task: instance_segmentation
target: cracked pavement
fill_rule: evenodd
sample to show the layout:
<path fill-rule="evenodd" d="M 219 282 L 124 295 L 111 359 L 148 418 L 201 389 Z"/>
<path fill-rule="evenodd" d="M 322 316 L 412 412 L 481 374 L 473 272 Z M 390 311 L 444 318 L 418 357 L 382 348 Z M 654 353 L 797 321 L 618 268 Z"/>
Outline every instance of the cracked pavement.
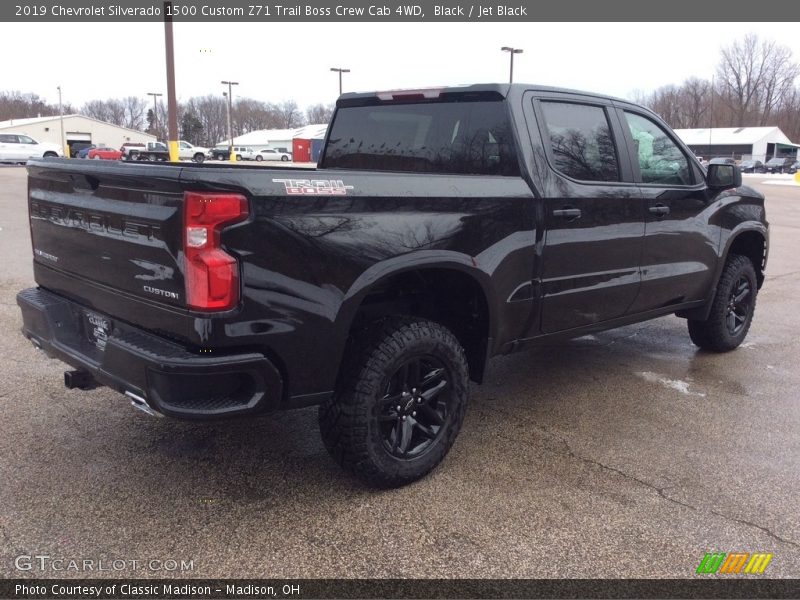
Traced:
<path fill-rule="evenodd" d="M 44 357 L 22 338 L 15 293 L 32 283 L 23 168 L 0 170 L 0 249 L 8 259 L 0 278 L 0 407 L 0 577 L 60 574 L 15 571 L 12 558 L 21 553 L 65 558 L 194 560 L 194 577 L 691 577 L 706 551 L 773 552 L 766 576 L 800 578 L 800 393 L 799 349 L 800 273 L 796 269 L 800 189 L 749 182 L 767 193 L 772 242 L 767 282 L 759 297 L 755 322 L 744 347 L 723 356 L 699 352 L 691 345 L 683 320 L 669 317 L 493 360 L 484 386 L 475 386 L 463 431 L 446 461 L 427 479 L 400 490 L 373 492 L 344 474 L 328 457 L 319 439 L 314 409 L 267 416 L 257 420 L 199 424 L 151 418 L 131 409 L 122 397 L 105 389 L 82 392 L 63 389 L 63 365 Z M 161 575 L 147 570 L 129 574 L 148 577 Z M 62 573 L 68 577 L 105 574 Z"/>

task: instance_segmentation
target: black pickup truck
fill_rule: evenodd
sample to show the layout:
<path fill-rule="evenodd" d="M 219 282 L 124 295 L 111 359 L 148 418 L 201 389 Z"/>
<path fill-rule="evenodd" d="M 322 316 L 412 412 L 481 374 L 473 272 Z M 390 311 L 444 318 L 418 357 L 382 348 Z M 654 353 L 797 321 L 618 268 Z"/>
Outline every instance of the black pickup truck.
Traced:
<path fill-rule="evenodd" d="M 67 387 L 109 386 L 149 414 L 196 419 L 258 414 L 277 409 L 319 405 L 319 424 L 325 444 L 336 460 L 374 486 L 398 486 L 422 477 L 443 459 L 463 424 L 470 381 L 481 383 L 489 357 L 674 313 L 688 320 L 690 338 L 702 349 L 721 352 L 737 348 L 748 332 L 767 263 L 768 232 L 763 195 L 744 185 L 733 161 L 712 161 L 707 171 L 658 116 L 630 102 L 582 92 L 515 84 L 342 95 L 339 99 L 317 170 L 236 165 L 140 164 L 42 159 L 28 162 L 30 221 L 37 287 L 19 292 L 24 335 L 45 352 L 72 366 L 65 376 Z"/>

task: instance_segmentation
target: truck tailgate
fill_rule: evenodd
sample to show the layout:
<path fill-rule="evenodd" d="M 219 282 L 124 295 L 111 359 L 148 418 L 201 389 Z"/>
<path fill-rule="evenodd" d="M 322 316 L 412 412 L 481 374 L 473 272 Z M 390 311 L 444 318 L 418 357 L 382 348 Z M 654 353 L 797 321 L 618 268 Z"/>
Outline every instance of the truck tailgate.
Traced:
<path fill-rule="evenodd" d="M 29 165 L 29 186 L 28 197 L 34 261 L 43 266 L 149 300 L 178 307 L 186 307 L 182 259 L 183 192 L 179 182 L 181 167 L 135 165 L 61 160 L 48 162 L 47 166 Z"/>

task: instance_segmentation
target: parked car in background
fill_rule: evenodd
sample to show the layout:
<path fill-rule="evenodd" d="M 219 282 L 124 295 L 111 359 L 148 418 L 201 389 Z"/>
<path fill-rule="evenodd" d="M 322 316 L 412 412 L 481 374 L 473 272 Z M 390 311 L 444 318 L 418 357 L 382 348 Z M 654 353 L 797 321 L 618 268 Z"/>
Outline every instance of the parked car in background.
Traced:
<path fill-rule="evenodd" d="M 24 162 L 32 158 L 37 158 L 58 157 L 63 156 L 63 150 L 61 146 L 51 143 L 41 143 L 37 141 L 29 136 L 22 134 L 6 134 L 0 134 L 0 161 L 7 162 Z"/>
<path fill-rule="evenodd" d="M 755 160 L 747 160 L 741 162 L 739 166 L 741 172 L 746 173 L 765 173 L 766 171 L 764 165 L 761 161 Z"/>
<path fill-rule="evenodd" d="M 202 163 L 205 159 L 209 149 L 203 147 L 195 146 L 185 140 L 178 141 L 179 159 L 184 160 L 191 160 L 195 162 Z"/>
<path fill-rule="evenodd" d="M 233 150 L 237 160 L 255 160 L 257 153 L 250 147 L 234 146 Z M 210 157 L 216 160 L 228 160 L 230 156 L 228 148 L 226 147 L 220 148 L 218 147 L 213 149 L 209 153 Z"/>
<path fill-rule="evenodd" d="M 256 154 L 255 159 L 257 161 L 261 161 L 265 160 L 270 161 L 280 161 L 287 162 L 292 160 L 291 154 L 286 152 L 280 152 L 274 149 L 263 149 Z"/>
<path fill-rule="evenodd" d="M 765 173 L 781 173 L 788 172 L 788 170 L 795 160 L 791 158 L 774 157 L 765 163 Z"/>
<path fill-rule="evenodd" d="M 165 162 L 170 160 L 169 151 L 167 145 L 162 142 L 148 142 L 135 147 L 131 147 L 125 156 L 125 160 L 148 161 L 158 161 Z"/>
<path fill-rule="evenodd" d="M 122 157 L 122 151 L 107 147 L 97 147 L 92 149 L 86 154 L 87 158 L 92 159 L 115 160 L 120 160 Z"/>
<path fill-rule="evenodd" d="M 142 143 L 124 143 L 120 149 L 123 155 L 123 158 L 127 158 L 132 150 L 146 150 L 146 144 Z"/>
<path fill-rule="evenodd" d="M 86 155 L 90 149 L 96 148 L 96 145 L 89 143 L 85 143 L 79 142 L 77 143 L 73 143 L 70 147 L 70 157 L 75 158 L 86 158 Z"/>
<path fill-rule="evenodd" d="M 797 173 L 800 168 L 800 160 L 796 161 L 791 165 L 790 166 L 786 172 L 792 174 L 793 174 Z"/>

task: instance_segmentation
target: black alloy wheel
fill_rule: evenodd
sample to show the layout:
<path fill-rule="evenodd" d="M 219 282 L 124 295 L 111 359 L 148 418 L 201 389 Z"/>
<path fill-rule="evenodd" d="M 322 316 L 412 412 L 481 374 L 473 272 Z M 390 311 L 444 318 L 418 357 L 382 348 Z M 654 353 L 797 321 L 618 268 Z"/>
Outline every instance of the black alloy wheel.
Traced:
<path fill-rule="evenodd" d="M 433 356 L 418 356 L 407 360 L 388 381 L 385 394 L 381 400 L 378 418 L 384 447 L 388 453 L 396 458 L 405 460 L 421 456 L 430 449 L 441 434 L 449 412 L 452 395 L 447 393 L 449 375 L 443 363 Z"/>

